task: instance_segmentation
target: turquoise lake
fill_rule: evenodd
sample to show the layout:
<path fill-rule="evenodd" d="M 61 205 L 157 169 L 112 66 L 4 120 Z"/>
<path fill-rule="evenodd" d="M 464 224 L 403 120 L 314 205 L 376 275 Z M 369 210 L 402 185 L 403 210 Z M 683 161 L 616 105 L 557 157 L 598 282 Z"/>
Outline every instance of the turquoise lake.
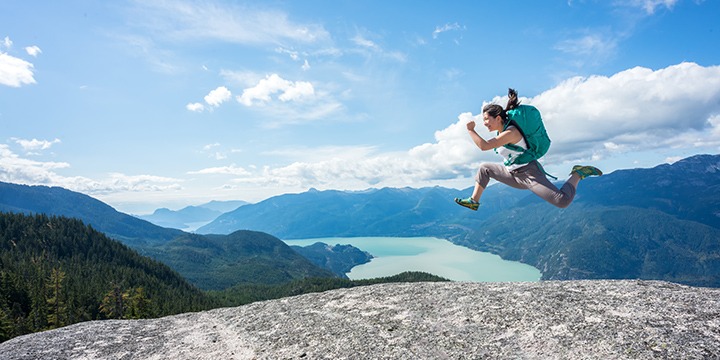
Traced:
<path fill-rule="evenodd" d="M 498 256 L 490 253 L 474 251 L 468 248 L 456 245 L 446 240 L 429 237 L 400 238 L 394 237 L 354 237 L 352 238 L 324 238 L 293 240 L 283 240 L 289 245 L 307 246 L 320 241 L 329 245 L 342 244 L 349 244 L 371 254 L 375 257 L 371 262 L 354 267 L 347 275 L 350 279 L 362 279 L 391 276 L 406 271 L 422 271 L 457 281 L 488 282 L 503 282 L 538 281 L 542 273 L 537 269 L 529 265 L 513 261 L 504 260 Z"/>

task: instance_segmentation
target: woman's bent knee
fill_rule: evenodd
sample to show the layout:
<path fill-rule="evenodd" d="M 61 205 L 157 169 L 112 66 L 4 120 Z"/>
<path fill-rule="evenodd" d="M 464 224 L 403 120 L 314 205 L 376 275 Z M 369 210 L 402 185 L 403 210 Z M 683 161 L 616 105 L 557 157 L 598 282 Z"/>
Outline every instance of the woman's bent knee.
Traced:
<path fill-rule="evenodd" d="M 569 207 L 570 203 L 571 204 L 573 200 L 574 199 L 565 197 L 555 201 L 551 201 L 550 203 L 559 208 L 563 209 Z"/>
<path fill-rule="evenodd" d="M 487 186 L 491 177 L 492 169 L 492 164 L 490 163 L 481 163 L 477 172 L 475 179 L 475 181 L 479 184 L 484 188 Z"/>

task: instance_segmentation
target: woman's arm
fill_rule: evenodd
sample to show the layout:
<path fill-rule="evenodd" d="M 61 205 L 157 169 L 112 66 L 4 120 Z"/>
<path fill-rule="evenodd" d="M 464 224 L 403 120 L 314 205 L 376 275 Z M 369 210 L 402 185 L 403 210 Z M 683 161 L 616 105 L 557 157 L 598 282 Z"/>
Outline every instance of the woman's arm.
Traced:
<path fill-rule="evenodd" d="M 474 143 L 483 151 L 494 149 L 507 144 L 513 144 L 519 142 L 522 138 L 522 134 L 516 128 L 512 127 L 499 133 L 497 136 L 488 140 L 483 139 L 475 130 L 475 121 L 470 121 L 467 125 L 468 131 Z"/>

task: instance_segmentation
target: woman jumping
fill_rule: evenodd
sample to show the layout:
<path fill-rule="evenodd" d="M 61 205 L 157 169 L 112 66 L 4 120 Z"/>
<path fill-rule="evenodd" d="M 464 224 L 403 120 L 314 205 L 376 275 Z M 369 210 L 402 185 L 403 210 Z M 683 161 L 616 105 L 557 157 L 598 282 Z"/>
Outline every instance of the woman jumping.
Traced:
<path fill-rule="evenodd" d="M 534 160 L 526 164 L 514 164 L 510 159 L 518 156 L 523 152 L 518 148 L 527 149 L 527 144 L 520 130 L 509 121 L 507 112 L 520 106 L 516 90 L 510 89 L 508 102 L 505 109 L 496 104 L 486 105 L 483 109 L 483 122 L 489 131 L 498 131 L 497 136 L 488 140 L 483 139 L 475 130 L 476 125 L 474 121 L 467 122 L 467 129 L 474 143 L 483 151 L 494 149 L 504 158 L 507 165 L 492 163 L 482 163 L 477 173 L 475 187 L 471 197 L 464 199 L 456 198 L 455 203 L 473 210 L 478 210 L 480 197 L 487 186 L 491 178 L 517 189 L 528 189 L 551 204 L 561 208 L 568 207 L 573 200 L 579 181 L 589 176 L 600 176 L 603 172 L 592 166 L 584 166 L 576 165 L 571 169 L 570 177 L 560 189 L 550 182 L 538 162 Z M 504 146 L 510 144 L 518 146 L 517 150 L 512 150 Z"/>

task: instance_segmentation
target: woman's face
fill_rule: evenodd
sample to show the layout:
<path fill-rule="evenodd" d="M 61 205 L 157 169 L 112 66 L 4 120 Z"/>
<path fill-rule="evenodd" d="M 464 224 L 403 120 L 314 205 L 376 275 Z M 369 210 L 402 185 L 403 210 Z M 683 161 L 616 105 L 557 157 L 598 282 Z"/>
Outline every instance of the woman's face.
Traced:
<path fill-rule="evenodd" d="M 502 131 L 504 126 L 503 127 L 502 117 L 500 116 L 493 117 L 491 116 L 486 112 L 484 113 L 483 114 L 483 121 L 484 125 L 488 128 L 489 131 Z"/>

